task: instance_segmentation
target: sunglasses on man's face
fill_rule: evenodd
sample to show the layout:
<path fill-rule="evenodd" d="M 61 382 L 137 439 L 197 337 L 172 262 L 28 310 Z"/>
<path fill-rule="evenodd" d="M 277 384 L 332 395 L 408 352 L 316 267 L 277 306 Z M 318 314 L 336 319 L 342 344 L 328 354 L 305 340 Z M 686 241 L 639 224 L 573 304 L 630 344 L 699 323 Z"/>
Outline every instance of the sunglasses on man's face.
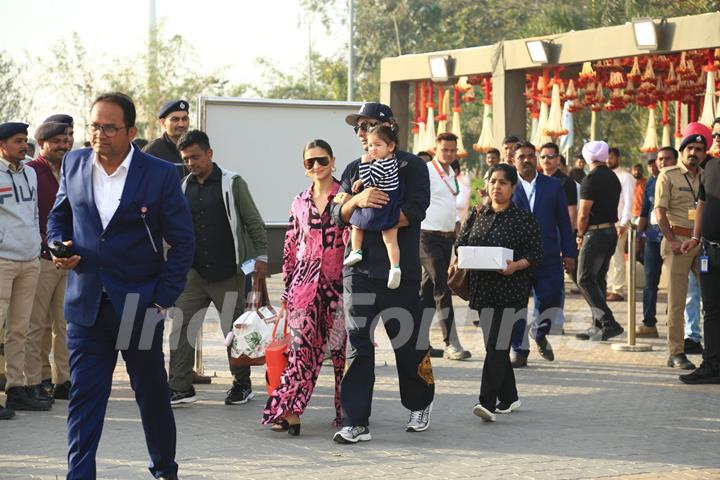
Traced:
<path fill-rule="evenodd" d="M 540 158 L 544 160 L 547 159 L 553 159 L 557 157 L 557 155 L 551 154 L 547 154 L 545 155 L 540 155 Z"/>
<path fill-rule="evenodd" d="M 720 137 L 720 132 L 713 132 L 712 135 L 713 138 L 717 138 Z"/>
<path fill-rule="evenodd" d="M 353 127 L 354 131 L 356 134 L 360 131 L 366 132 L 371 128 L 379 124 L 375 123 L 372 123 L 366 122 L 357 125 Z"/>
<path fill-rule="evenodd" d="M 329 165 L 330 161 L 330 156 L 321 156 L 317 157 L 308 158 L 304 159 L 304 167 L 308 170 L 312 169 L 317 161 L 319 165 L 324 167 Z"/>

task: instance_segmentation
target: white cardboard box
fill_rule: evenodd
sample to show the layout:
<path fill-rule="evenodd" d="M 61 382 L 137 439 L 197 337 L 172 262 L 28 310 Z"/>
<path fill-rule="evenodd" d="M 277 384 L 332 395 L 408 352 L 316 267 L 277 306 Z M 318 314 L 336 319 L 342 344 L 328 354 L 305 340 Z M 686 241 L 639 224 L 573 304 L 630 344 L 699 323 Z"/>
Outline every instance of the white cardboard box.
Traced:
<path fill-rule="evenodd" d="M 458 249 L 458 268 L 485 270 L 504 270 L 507 266 L 507 260 L 513 260 L 513 250 L 501 247 L 486 247 L 460 246 Z"/>

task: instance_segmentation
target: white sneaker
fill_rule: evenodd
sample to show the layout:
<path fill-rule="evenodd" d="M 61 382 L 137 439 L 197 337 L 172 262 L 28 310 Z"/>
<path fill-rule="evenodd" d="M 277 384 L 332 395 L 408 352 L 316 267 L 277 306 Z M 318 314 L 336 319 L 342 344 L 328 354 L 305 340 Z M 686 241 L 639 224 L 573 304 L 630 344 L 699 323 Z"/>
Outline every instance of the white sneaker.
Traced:
<path fill-rule="evenodd" d="M 432 410 L 432 402 L 424 410 L 411 411 L 410 417 L 408 422 L 406 425 L 406 432 L 421 432 L 427 430 L 430 422 L 429 417 Z"/>
<path fill-rule="evenodd" d="M 395 289 L 399 287 L 401 280 L 401 269 L 398 267 L 391 267 L 389 271 L 387 287 L 390 289 Z"/>
<path fill-rule="evenodd" d="M 471 352 L 463 349 L 462 346 L 448 345 L 445 349 L 443 355 L 445 359 L 454 360 L 465 360 L 471 358 Z"/>
<path fill-rule="evenodd" d="M 497 405 L 495 413 L 502 414 L 508 414 L 518 409 L 521 405 L 521 403 L 519 399 L 509 404 L 511 405 L 505 405 L 499 404 Z"/>
<path fill-rule="evenodd" d="M 345 259 L 343 263 L 344 266 L 351 266 L 356 264 L 363 260 L 363 255 L 361 250 L 353 250 L 355 251 L 351 251 Z"/>
<path fill-rule="evenodd" d="M 481 418 L 487 422 L 496 422 L 496 415 L 492 412 L 491 412 L 479 403 L 477 403 L 473 408 L 473 414 Z"/>
<path fill-rule="evenodd" d="M 346 426 L 334 434 L 333 439 L 336 443 L 349 444 L 353 444 L 362 441 L 370 441 L 372 438 L 368 426 Z"/>

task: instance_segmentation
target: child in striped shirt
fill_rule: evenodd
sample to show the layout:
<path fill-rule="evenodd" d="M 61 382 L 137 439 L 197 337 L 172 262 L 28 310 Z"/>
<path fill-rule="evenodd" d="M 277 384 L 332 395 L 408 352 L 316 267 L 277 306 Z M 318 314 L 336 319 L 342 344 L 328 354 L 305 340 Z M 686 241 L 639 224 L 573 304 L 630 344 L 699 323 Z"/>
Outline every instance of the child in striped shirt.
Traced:
<path fill-rule="evenodd" d="M 352 249 L 344 261 L 345 266 L 355 265 L 363 259 L 362 247 L 364 231 L 381 231 L 390 262 L 387 287 L 391 289 L 397 288 L 401 282 L 400 253 L 397 239 L 401 197 L 398 164 L 395 154 L 398 142 L 397 136 L 389 126 L 379 125 L 370 129 L 367 134 L 368 146 L 368 154 L 363 155 L 359 168 L 360 179 L 353 184 L 352 190 L 355 194 L 365 187 L 376 187 L 389 195 L 389 202 L 381 208 L 357 208 L 349 220 L 352 226 L 351 241 Z"/>

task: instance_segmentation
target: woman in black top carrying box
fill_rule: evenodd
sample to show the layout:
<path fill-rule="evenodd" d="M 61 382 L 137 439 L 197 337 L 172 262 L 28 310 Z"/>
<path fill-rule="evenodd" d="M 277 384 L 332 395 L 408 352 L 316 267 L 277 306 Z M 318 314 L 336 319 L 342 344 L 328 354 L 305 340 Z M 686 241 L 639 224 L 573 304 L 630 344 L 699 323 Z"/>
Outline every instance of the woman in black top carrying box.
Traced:
<path fill-rule="evenodd" d="M 459 235 L 456 246 L 486 246 L 503 247 L 513 250 L 513 261 L 508 260 L 507 268 L 501 271 L 469 270 L 470 307 L 478 311 L 486 343 L 486 350 L 479 401 L 473 409 L 473 413 L 486 421 L 495 421 L 495 413 L 509 413 L 520 406 L 514 375 L 509 356 L 510 335 L 513 325 L 517 319 L 526 317 L 532 278 L 532 270 L 542 259 L 543 254 L 539 228 L 533 214 L 520 209 L 512 203 L 512 196 L 518 180 L 516 169 L 506 164 L 499 164 L 490 168 L 488 185 L 489 203 L 481 208 L 472 209 Z"/>

